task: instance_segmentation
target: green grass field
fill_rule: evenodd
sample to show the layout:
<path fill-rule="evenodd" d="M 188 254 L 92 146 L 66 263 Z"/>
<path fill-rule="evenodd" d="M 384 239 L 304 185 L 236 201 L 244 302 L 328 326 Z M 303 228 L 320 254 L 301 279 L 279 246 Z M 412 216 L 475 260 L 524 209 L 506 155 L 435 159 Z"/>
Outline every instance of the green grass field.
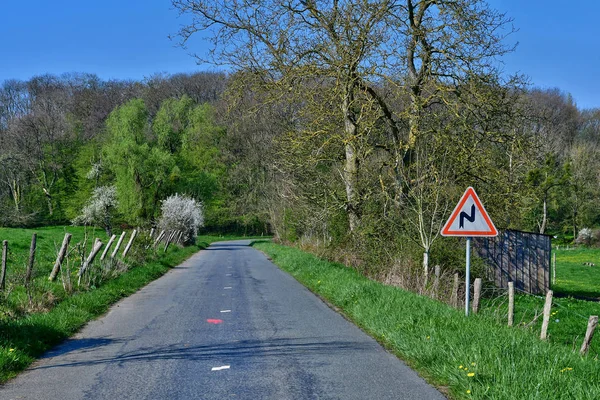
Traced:
<path fill-rule="evenodd" d="M 496 297 L 492 304 L 485 305 L 486 311 L 466 318 L 462 310 L 456 310 L 440 302 L 370 280 L 350 268 L 323 260 L 299 250 L 270 243 L 256 243 L 256 247 L 266 253 L 283 269 L 291 274 L 303 284 L 336 307 L 355 323 L 418 371 L 428 380 L 456 399 L 600 399 L 600 366 L 596 355 L 582 357 L 567 344 L 561 342 L 561 321 L 550 327 L 551 341 L 541 341 L 535 328 L 507 327 L 502 315 L 502 297 Z M 533 296 L 518 300 L 517 315 L 525 313 L 533 318 L 533 309 L 538 305 L 526 304 L 526 301 L 540 301 Z M 566 309 L 577 310 L 575 300 L 563 299 L 569 302 Z M 567 310 L 560 308 L 553 318 L 561 319 Z M 585 333 L 585 322 L 580 326 L 578 321 L 577 332 Z M 566 333 L 563 338 L 574 337 Z"/>
<path fill-rule="evenodd" d="M 600 299 L 600 249 L 596 248 L 591 248 L 579 247 L 579 248 L 568 250 L 553 250 L 556 254 L 556 280 L 553 289 L 555 292 L 567 295 L 588 297 Z M 596 266 L 587 266 L 583 263 L 592 263 Z"/>
<path fill-rule="evenodd" d="M 48 278 L 66 230 L 73 235 L 72 246 L 84 238 L 84 229 L 77 227 L 50 227 L 31 230 L 0 228 L 0 240 L 9 240 L 9 249 L 7 290 L 0 294 L 0 383 L 4 382 L 25 368 L 45 351 L 74 334 L 83 324 L 105 312 L 111 304 L 133 293 L 151 281 L 157 278 L 199 250 L 208 246 L 211 242 L 234 238 L 219 236 L 199 236 L 195 245 L 183 248 L 171 245 L 165 254 L 161 247 L 155 254 L 151 254 L 144 263 L 139 262 L 141 256 L 132 250 L 131 265 L 127 271 L 112 279 L 108 279 L 83 287 L 75 287 L 72 293 L 65 291 L 61 278 L 49 283 Z M 29 252 L 29 247 L 33 231 L 38 234 L 38 242 L 32 289 L 33 304 L 29 300 L 23 285 L 24 273 Z M 106 243 L 106 237 L 103 231 L 88 231 L 89 243 L 97 236 Z M 71 271 L 71 279 L 76 282 L 75 274 L 79 264 L 74 262 L 74 267 Z M 97 272 L 100 267 L 97 261 L 94 267 Z M 141 251 L 144 246 L 137 246 L 137 252 Z"/>
<path fill-rule="evenodd" d="M 570 298 L 560 298 L 554 297 L 548 332 L 548 342 L 562 346 L 566 349 L 573 351 L 579 351 L 586 331 L 589 315 L 600 315 L 600 303 Z M 514 323 L 520 329 L 528 331 L 534 336 L 539 337 L 542 323 L 542 314 L 545 298 L 540 296 L 522 295 L 515 295 Z M 481 313 L 493 320 L 500 325 L 506 324 L 508 317 L 508 304 L 506 295 L 497 295 L 482 299 Z M 600 334 L 592 340 L 588 356 L 597 359 L 600 355 Z M 538 318 L 534 320 L 537 314 Z"/>

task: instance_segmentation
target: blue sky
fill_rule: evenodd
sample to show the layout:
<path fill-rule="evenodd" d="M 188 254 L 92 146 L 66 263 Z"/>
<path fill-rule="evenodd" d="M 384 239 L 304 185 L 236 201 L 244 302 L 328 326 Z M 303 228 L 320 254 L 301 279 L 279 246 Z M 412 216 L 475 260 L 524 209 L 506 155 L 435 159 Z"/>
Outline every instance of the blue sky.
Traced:
<path fill-rule="evenodd" d="M 579 0 L 568 2 L 553 0 L 488 0 L 491 5 L 498 10 L 506 13 L 514 19 L 513 23 L 519 31 L 511 36 L 511 41 L 519 43 L 515 52 L 504 57 L 505 70 L 510 73 L 520 72 L 527 75 L 533 85 L 545 88 L 556 87 L 571 94 L 580 108 L 600 107 L 600 23 L 598 19 L 600 12 L 600 0 Z"/>
<path fill-rule="evenodd" d="M 141 79 L 158 72 L 176 73 L 216 68 L 211 66 L 197 66 L 194 59 L 168 39 L 168 35 L 176 32 L 180 24 L 184 22 L 171 7 L 169 0 L 103 0 L 97 1 L 75 0 L 38 0 L 22 1 L 4 0 L 1 5 L 0 44 L 0 81 L 11 78 L 26 79 L 43 73 L 84 72 L 96 73 L 103 79 Z M 516 51 L 503 59 L 506 73 L 519 72 L 528 75 L 533 86 L 558 88 L 571 94 L 580 108 L 600 107 L 600 8 L 600 0 L 580 0 L 567 3 L 556 0 L 488 0 L 492 6 L 514 18 L 514 25 L 520 30 L 508 40 L 520 43 Z M 205 43 L 195 39 L 190 50 L 201 52 Z"/>

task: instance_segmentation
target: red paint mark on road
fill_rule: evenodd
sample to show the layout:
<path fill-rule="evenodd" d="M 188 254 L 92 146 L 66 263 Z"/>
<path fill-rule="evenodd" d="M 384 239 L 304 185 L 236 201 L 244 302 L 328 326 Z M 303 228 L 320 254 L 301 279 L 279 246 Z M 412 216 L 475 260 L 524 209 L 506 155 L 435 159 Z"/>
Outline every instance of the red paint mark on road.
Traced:
<path fill-rule="evenodd" d="M 223 320 L 219 319 L 207 319 L 207 322 L 211 324 L 219 324 L 223 323 Z"/>

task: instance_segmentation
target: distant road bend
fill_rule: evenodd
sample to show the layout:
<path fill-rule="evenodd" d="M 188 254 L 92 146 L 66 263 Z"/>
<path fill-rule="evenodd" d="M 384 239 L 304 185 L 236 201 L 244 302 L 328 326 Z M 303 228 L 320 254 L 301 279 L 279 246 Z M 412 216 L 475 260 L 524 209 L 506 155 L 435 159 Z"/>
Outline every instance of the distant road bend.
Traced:
<path fill-rule="evenodd" d="M 445 398 L 403 363 L 380 347 L 378 343 L 331 309 L 290 276 L 277 268 L 263 254 L 249 246 L 249 241 L 215 243 L 132 296 L 119 302 L 103 317 L 90 323 L 75 337 L 54 349 L 20 376 L 0 388 L 0 399 L 51 399 L 55 400 L 98 399 L 388 399 L 434 400 Z"/>

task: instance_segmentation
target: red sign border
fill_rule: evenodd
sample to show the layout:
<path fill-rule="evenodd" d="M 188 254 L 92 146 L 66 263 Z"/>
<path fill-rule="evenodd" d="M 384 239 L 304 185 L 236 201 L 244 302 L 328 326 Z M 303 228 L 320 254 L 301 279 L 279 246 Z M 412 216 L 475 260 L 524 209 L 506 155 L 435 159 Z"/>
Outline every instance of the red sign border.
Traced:
<path fill-rule="evenodd" d="M 498 232 L 477 195 L 473 187 L 468 187 L 455 209 L 441 231 L 441 236 L 455 236 L 478 237 L 493 237 L 498 235 Z M 490 230 L 486 232 L 476 231 L 450 231 L 450 227 L 458 216 L 462 208 L 469 197 L 473 197 L 474 203 L 482 215 Z"/>

